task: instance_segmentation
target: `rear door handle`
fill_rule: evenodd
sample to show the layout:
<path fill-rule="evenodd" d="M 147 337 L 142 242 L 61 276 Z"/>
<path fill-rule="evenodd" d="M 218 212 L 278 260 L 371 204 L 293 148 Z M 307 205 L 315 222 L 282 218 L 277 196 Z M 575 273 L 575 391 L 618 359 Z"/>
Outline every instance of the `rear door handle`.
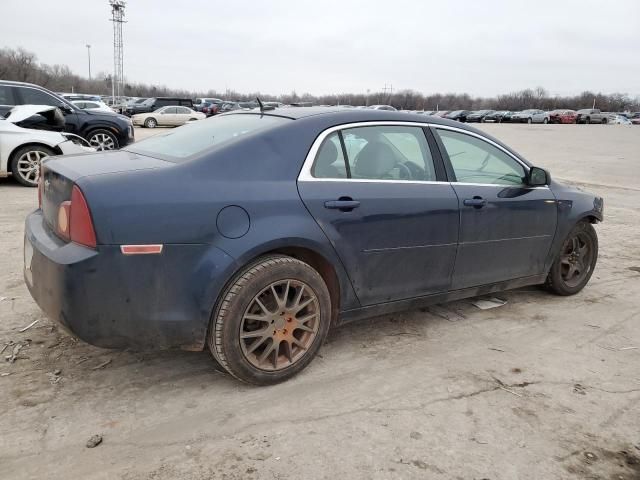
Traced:
<path fill-rule="evenodd" d="M 325 208 L 330 209 L 337 209 L 346 212 L 350 211 L 360 206 L 360 202 L 349 198 L 342 198 L 338 200 L 328 201 L 324 203 Z"/>
<path fill-rule="evenodd" d="M 487 200 L 482 198 L 482 197 L 477 196 L 470 199 L 465 199 L 462 203 L 466 206 L 471 206 L 478 209 L 483 207 L 487 204 Z"/>

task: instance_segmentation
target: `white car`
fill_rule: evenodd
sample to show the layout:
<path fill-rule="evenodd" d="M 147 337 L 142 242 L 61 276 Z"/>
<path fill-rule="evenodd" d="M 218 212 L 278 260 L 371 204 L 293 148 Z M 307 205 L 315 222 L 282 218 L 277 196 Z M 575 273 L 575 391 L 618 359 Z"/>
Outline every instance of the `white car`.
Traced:
<path fill-rule="evenodd" d="M 377 110 L 381 110 L 396 111 L 398 110 L 394 107 L 389 105 L 372 105 L 366 108 Z"/>
<path fill-rule="evenodd" d="M 102 101 L 88 100 L 75 100 L 71 102 L 81 109 L 85 110 L 89 110 L 109 112 L 113 113 L 115 111 Z"/>
<path fill-rule="evenodd" d="M 195 111 L 187 107 L 179 106 L 167 106 L 158 109 L 152 112 L 147 113 L 135 114 L 131 118 L 134 125 L 143 126 L 149 128 L 154 128 L 157 126 L 178 126 L 183 125 L 191 121 L 206 119 L 206 114 Z"/>
<path fill-rule="evenodd" d="M 631 125 L 633 124 L 631 120 L 627 117 L 623 115 L 617 114 L 610 114 L 608 117 L 608 122 L 609 124 L 620 125 Z"/>
<path fill-rule="evenodd" d="M 22 185 L 34 187 L 38 183 L 41 161 L 48 156 L 95 152 L 94 148 L 89 147 L 85 140 L 75 134 L 23 128 L 14 124 L 37 114 L 45 114 L 56 109 L 56 107 L 37 105 L 23 105 L 14 107 L 6 118 L 0 117 L 0 177 L 6 177 L 11 173 Z"/>

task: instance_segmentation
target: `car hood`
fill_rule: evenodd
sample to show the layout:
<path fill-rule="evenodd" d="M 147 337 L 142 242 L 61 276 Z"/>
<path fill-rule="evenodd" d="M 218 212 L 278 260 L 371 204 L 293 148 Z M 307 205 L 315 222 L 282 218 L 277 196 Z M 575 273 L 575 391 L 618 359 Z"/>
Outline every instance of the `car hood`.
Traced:
<path fill-rule="evenodd" d="M 131 152 L 122 150 L 118 151 L 106 151 L 98 152 L 88 155 L 74 155 L 51 158 L 46 161 L 47 168 L 54 170 L 71 180 L 76 181 L 81 178 L 106 174 L 129 172 L 167 167 L 173 166 L 173 163 L 147 156 L 141 155 Z"/>
<path fill-rule="evenodd" d="M 112 120 L 116 118 L 122 120 L 129 121 L 129 118 L 123 115 L 113 112 L 109 112 L 101 110 L 80 110 L 83 114 L 99 118 L 104 118 Z"/>
<path fill-rule="evenodd" d="M 14 106 L 10 111 L 6 119 L 14 124 L 22 121 L 34 115 L 54 110 L 58 107 L 42 105 L 21 105 L 19 106 Z"/>

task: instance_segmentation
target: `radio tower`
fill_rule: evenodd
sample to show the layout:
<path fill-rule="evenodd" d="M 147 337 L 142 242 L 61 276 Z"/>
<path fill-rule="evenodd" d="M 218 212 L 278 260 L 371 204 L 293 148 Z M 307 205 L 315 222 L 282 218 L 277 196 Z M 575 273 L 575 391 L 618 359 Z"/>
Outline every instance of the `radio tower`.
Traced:
<path fill-rule="evenodd" d="M 123 45 L 122 24 L 125 23 L 124 17 L 126 2 L 125 0 L 108 0 L 112 10 L 112 18 L 114 39 L 113 43 L 114 47 L 114 70 L 112 78 L 112 102 L 115 107 L 115 98 L 124 94 L 123 54 Z"/>

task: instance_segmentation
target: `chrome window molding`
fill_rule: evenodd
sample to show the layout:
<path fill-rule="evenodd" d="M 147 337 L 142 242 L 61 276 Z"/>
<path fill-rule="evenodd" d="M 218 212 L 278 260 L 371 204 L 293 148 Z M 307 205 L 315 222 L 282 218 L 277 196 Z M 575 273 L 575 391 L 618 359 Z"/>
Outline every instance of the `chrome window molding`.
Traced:
<path fill-rule="evenodd" d="M 345 182 L 368 183 L 390 183 L 413 184 L 441 184 L 487 186 L 506 188 L 507 187 L 517 187 L 520 185 L 470 183 L 462 182 L 432 181 L 408 180 L 382 179 L 327 178 L 316 178 L 311 174 L 312 167 L 320 147 L 325 139 L 330 135 L 335 132 L 353 128 L 373 126 L 401 126 L 425 128 L 432 127 L 439 129 L 444 129 L 454 131 L 476 137 L 496 147 L 524 167 L 526 172 L 529 172 L 530 167 L 506 149 L 498 144 L 480 134 L 452 126 L 420 122 L 400 121 L 374 121 L 370 122 L 359 122 L 344 124 L 328 128 L 320 133 L 312 145 L 306 157 L 301 170 L 298 176 L 298 181 L 309 182 Z M 531 187 L 529 188 L 549 188 L 548 187 Z"/>

